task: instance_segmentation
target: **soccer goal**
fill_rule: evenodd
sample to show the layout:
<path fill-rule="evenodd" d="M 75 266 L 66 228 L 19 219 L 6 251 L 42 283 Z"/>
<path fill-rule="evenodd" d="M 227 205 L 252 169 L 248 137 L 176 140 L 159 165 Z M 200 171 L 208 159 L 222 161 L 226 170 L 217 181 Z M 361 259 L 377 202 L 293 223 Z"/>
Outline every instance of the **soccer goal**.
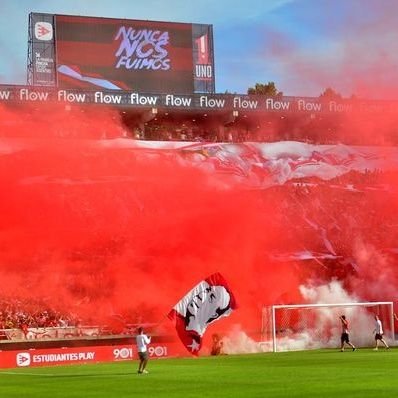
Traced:
<path fill-rule="evenodd" d="M 262 308 L 262 346 L 268 346 L 273 352 L 335 347 L 339 347 L 340 343 L 341 327 L 340 315 L 344 314 L 349 322 L 350 338 L 355 345 L 361 347 L 372 346 L 374 342 L 374 333 L 375 323 L 374 316 L 378 315 L 383 325 L 385 339 L 392 343 L 395 339 L 393 302 L 363 302 L 358 303 L 315 304 L 297 305 L 277 305 Z"/>

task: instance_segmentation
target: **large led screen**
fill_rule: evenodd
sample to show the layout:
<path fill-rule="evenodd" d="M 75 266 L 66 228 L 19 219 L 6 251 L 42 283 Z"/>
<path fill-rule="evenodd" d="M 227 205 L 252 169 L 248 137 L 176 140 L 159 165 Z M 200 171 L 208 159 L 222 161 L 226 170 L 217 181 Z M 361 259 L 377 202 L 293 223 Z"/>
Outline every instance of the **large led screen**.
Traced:
<path fill-rule="evenodd" d="M 198 90 L 196 68 L 195 62 L 204 62 L 197 58 L 197 24 L 193 30 L 193 24 L 101 18 L 55 15 L 55 24 L 57 75 L 58 86 L 69 88 L 96 88 L 161 93 L 191 93 L 196 91 L 214 91 L 214 84 Z M 211 25 L 198 25 L 204 27 L 200 33 L 210 44 L 205 61 L 211 70 L 211 80 L 214 81 Z"/>

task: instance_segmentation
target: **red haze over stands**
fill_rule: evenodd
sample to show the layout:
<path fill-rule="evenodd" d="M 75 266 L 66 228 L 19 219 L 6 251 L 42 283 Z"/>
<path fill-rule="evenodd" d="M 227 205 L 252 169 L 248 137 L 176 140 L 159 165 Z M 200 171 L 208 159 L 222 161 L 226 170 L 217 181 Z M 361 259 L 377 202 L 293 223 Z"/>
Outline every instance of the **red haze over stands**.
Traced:
<path fill-rule="evenodd" d="M 213 329 L 224 333 L 238 322 L 246 333 L 254 334 L 260 329 L 260 309 L 264 304 L 303 302 L 299 288 L 302 284 L 319 286 L 338 279 L 348 293 L 362 300 L 395 300 L 398 271 L 395 265 L 398 250 L 397 233 L 397 150 L 390 147 L 356 147 L 339 144 L 323 145 L 321 133 L 317 144 L 290 142 L 228 144 L 224 143 L 158 142 L 119 138 L 126 129 L 114 111 L 106 111 L 102 108 L 74 109 L 72 118 L 65 108 L 54 105 L 48 113 L 41 112 L 34 108 L 0 108 L 2 124 L 0 146 L 0 183 L 2 187 L 0 228 L 1 234 L 0 269 L 2 297 L 15 297 L 21 304 L 30 299 L 45 301 L 52 311 L 79 318 L 85 322 L 105 323 L 116 314 L 131 323 L 146 322 L 158 323 L 187 289 L 208 274 L 219 272 L 227 277 L 241 308 Z M 166 321 L 158 326 L 159 333 L 173 332 Z M 363 130 L 380 119 L 369 117 L 364 122 Z M 357 134 L 362 132 L 360 118 L 354 118 Z M 382 125 L 390 125 L 385 116 Z"/>

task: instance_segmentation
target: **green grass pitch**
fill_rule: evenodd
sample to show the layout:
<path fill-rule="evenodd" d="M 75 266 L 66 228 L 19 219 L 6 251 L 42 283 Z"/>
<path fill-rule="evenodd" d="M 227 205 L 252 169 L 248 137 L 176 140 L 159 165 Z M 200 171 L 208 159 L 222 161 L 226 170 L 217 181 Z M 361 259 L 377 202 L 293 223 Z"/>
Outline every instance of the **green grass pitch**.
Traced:
<path fill-rule="evenodd" d="M 151 360 L 148 365 L 149 375 L 137 375 L 137 361 L 89 365 L 79 365 L 33 368 L 5 369 L 0 371 L 0 398 L 43 398 L 72 397 L 119 398 L 139 396 L 144 397 L 202 397 L 216 398 L 251 397 L 351 397 L 371 398 L 394 397 L 398 395 L 398 348 L 393 348 L 388 351 L 382 349 L 376 352 L 370 349 L 360 349 L 354 352 L 350 351 L 326 350 L 227 356 L 180 359 L 167 359 Z"/>

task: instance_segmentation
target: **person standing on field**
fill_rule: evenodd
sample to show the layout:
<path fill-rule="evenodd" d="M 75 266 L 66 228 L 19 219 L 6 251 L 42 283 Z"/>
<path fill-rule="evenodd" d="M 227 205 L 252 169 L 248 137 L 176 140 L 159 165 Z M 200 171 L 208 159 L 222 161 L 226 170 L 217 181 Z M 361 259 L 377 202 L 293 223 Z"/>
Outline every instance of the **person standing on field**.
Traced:
<path fill-rule="evenodd" d="M 341 322 L 342 329 L 341 338 L 341 350 L 343 353 L 345 345 L 345 344 L 349 345 L 352 349 L 352 351 L 356 351 L 356 347 L 350 342 L 349 337 L 349 325 L 348 321 L 345 316 L 346 315 L 341 315 L 339 318 Z"/>
<path fill-rule="evenodd" d="M 136 342 L 138 355 L 140 360 L 138 370 L 138 374 L 145 374 L 149 373 L 146 369 L 149 357 L 148 353 L 147 346 L 151 342 L 151 338 L 147 336 L 144 332 L 142 327 L 138 327 L 138 333 L 136 337 Z"/>
<path fill-rule="evenodd" d="M 376 314 L 375 317 L 375 327 L 374 331 L 375 335 L 375 346 L 374 350 L 378 350 L 379 342 L 383 343 L 383 344 L 387 350 L 389 347 L 383 337 L 383 330 L 382 323 L 380 319 Z"/>

